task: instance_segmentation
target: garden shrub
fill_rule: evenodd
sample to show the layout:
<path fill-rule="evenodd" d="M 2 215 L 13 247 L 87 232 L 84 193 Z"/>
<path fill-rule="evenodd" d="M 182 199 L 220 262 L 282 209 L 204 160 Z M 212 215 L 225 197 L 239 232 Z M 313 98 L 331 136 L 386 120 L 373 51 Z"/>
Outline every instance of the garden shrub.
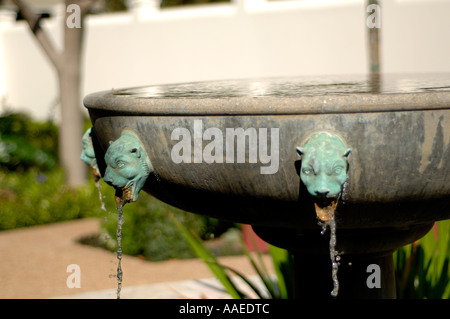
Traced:
<path fill-rule="evenodd" d="M 190 248 L 186 240 L 176 227 L 170 215 L 174 215 L 187 228 L 194 232 L 200 237 L 210 237 L 212 233 L 218 235 L 234 224 L 222 222 L 217 220 L 185 212 L 160 201 L 153 197 L 145 193 L 141 193 L 137 202 L 126 204 L 123 209 L 123 213 L 125 222 L 122 227 L 122 249 L 125 254 L 142 256 L 148 260 L 156 261 L 174 258 L 191 258 L 196 257 Z M 103 227 L 111 238 L 116 238 L 117 218 L 118 214 L 114 211 L 109 214 L 103 223 Z"/>
<path fill-rule="evenodd" d="M 114 198 L 114 189 L 101 180 L 99 183 L 107 212 L 101 210 L 99 191 L 91 177 L 86 185 L 74 189 L 66 186 L 64 173 L 58 164 L 58 127 L 50 121 L 44 122 L 33 121 L 26 113 L 11 113 L 0 115 L 0 230 L 10 229 L 51 223 L 87 217 L 104 217 L 102 227 L 108 232 L 110 237 L 114 239 L 117 225 L 117 214 Z M 136 203 L 127 204 L 124 208 L 123 242 L 123 253 L 133 255 L 141 255 L 148 259 L 155 260 L 194 257 L 185 240 L 170 220 L 167 214 L 173 214 L 199 236 L 205 238 L 222 233 L 233 224 L 184 212 L 159 201 L 143 192 Z M 90 127 L 90 123 L 86 118 L 85 127 Z"/>
<path fill-rule="evenodd" d="M 6 168 L 11 171 L 23 171 L 32 168 L 37 168 L 41 170 L 48 170 L 56 168 L 58 159 L 58 128 L 52 121 L 41 122 L 33 121 L 29 116 L 24 113 L 10 113 L 0 116 L 0 167 Z"/>
<path fill-rule="evenodd" d="M 72 189 L 66 186 L 64 180 L 64 172 L 60 169 L 54 169 L 51 171 L 43 173 L 35 169 L 29 169 L 28 171 L 21 173 L 0 170 L 0 230 L 10 229 L 29 226 L 38 225 L 87 217 L 99 216 L 99 206 L 91 204 L 99 202 L 98 193 L 93 182 L 76 189 Z"/>
<path fill-rule="evenodd" d="M 101 181 L 99 183 L 106 211 L 101 210 L 100 194 L 91 177 L 86 185 L 73 190 L 64 184 L 64 172 L 59 168 L 43 173 L 34 168 L 21 173 L 0 170 L 0 230 L 10 229 L 51 223 L 89 217 L 102 217 L 102 227 L 114 241 L 117 224 L 117 212 L 114 199 L 114 189 Z M 185 212 L 170 206 L 143 192 L 142 191 L 137 202 L 128 204 L 123 209 L 125 222 L 123 226 L 123 235 L 122 239 L 123 253 L 131 255 L 140 255 L 149 260 L 163 260 L 171 258 L 188 258 L 195 257 L 188 246 L 185 239 L 178 231 L 168 215 L 173 214 L 187 227 L 203 238 L 210 237 L 212 233 L 218 235 L 233 224 Z M 116 246 L 109 246 L 111 250 L 116 251 Z"/>
<path fill-rule="evenodd" d="M 397 297 L 401 299 L 450 299 L 450 220 L 443 220 L 434 224 L 433 229 L 420 239 L 414 243 L 402 247 L 394 253 L 394 260 L 396 276 Z"/>

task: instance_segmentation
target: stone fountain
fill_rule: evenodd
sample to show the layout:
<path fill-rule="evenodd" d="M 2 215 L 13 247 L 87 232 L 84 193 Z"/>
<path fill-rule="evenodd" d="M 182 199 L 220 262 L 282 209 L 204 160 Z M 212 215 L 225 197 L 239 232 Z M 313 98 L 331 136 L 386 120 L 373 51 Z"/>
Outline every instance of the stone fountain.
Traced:
<path fill-rule="evenodd" d="M 395 298 L 395 283 L 392 253 L 397 249 L 420 238 L 428 232 L 435 221 L 450 218 L 450 74 L 398 75 L 375 77 L 354 77 L 280 78 L 193 83 L 141 87 L 100 92 L 88 95 L 84 100 L 93 125 L 84 138 L 84 159 L 109 184 L 115 187 L 117 196 L 123 203 L 137 201 L 139 192 L 143 190 L 165 202 L 190 212 L 240 223 L 251 224 L 258 235 L 271 244 L 287 249 L 294 254 L 296 298 L 328 298 L 335 283 L 330 275 L 332 264 L 339 264 L 339 298 Z M 330 261 L 329 237 L 321 234 L 321 227 L 332 221 L 336 226 L 336 259 Z M 375 288 L 366 282 L 374 266 L 379 270 L 380 283 Z"/>

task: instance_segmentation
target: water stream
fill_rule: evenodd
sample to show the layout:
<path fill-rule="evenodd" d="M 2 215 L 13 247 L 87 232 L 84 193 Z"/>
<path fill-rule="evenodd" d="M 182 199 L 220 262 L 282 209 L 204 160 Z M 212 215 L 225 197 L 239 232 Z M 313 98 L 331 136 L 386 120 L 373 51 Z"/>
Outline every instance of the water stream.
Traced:
<path fill-rule="evenodd" d="M 122 235 L 122 226 L 124 222 L 123 214 L 122 210 L 124 205 L 122 198 L 116 197 L 116 202 L 118 214 L 118 225 L 116 231 L 116 236 L 118 248 L 116 254 L 118 262 L 117 271 L 116 278 L 117 276 L 117 291 L 116 295 L 117 299 L 120 299 L 120 296 L 122 284 L 123 273 L 121 265 L 122 255 L 122 241 L 121 243 Z M 101 205 L 101 210 L 107 212 L 107 211 L 101 190 L 101 186 L 98 179 L 94 174 L 94 179 L 95 185 L 98 189 L 99 197 Z M 106 236 L 105 240 L 110 239 L 109 235 L 104 235 Z M 105 219 L 106 221 L 106 216 Z"/>
<path fill-rule="evenodd" d="M 323 226 L 322 227 L 321 235 L 325 234 L 328 228 L 330 229 L 330 233 L 329 250 L 332 268 L 332 273 L 333 289 L 330 294 L 334 297 L 337 297 L 339 289 L 339 282 L 337 276 L 340 258 L 339 253 L 336 249 L 336 228 L 335 213 L 337 206 L 337 202 L 333 201 L 331 204 L 325 207 L 321 207 L 315 204 L 316 212 L 317 217 L 320 219 L 319 225 Z"/>
<path fill-rule="evenodd" d="M 119 197 L 116 197 L 116 201 L 118 213 L 118 223 L 116 232 L 117 246 L 118 244 L 117 255 L 118 264 L 117 267 L 117 299 L 120 299 L 120 296 L 122 285 L 123 274 L 121 265 L 122 257 L 122 226 L 124 222 L 123 214 L 122 210 L 124 205 L 123 199 Z"/>
<path fill-rule="evenodd" d="M 335 219 L 333 214 L 328 220 L 322 223 L 322 229 L 321 234 L 323 235 L 326 231 L 328 227 L 330 229 L 330 233 L 329 250 L 332 268 L 332 273 L 333 289 L 330 294 L 334 297 L 337 297 L 339 289 L 339 283 L 337 275 L 338 271 L 339 264 L 340 258 L 338 251 L 336 249 L 336 224 Z"/>
<path fill-rule="evenodd" d="M 101 186 L 99 182 L 99 179 L 96 179 L 94 178 L 95 185 L 98 191 L 99 195 L 99 197 L 101 205 L 101 210 L 105 211 L 105 212 L 107 211 L 105 205 L 104 201 L 103 200 L 103 196 L 101 190 Z"/>

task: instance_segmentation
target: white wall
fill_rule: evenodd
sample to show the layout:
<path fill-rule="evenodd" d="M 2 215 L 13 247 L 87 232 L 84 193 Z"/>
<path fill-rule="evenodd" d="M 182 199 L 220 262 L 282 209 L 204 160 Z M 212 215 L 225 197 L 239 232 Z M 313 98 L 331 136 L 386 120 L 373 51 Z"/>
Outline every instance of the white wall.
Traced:
<path fill-rule="evenodd" d="M 94 91 L 162 83 L 253 77 L 340 74 L 364 74 L 368 68 L 366 45 L 366 0 L 305 0 L 266 2 L 262 0 L 237 0 L 237 3 L 158 10 L 147 15 L 131 12 L 88 17 L 85 43 L 83 96 Z M 450 0 L 389 0 L 382 2 L 382 69 L 385 73 L 398 72 L 450 72 Z M 10 106 L 30 110 L 36 118 L 45 118 L 51 112 L 57 98 L 56 74 L 24 23 L 0 23 L 0 93 Z M 63 17 L 52 19 L 46 23 L 57 43 L 61 44 Z"/>
<path fill-rule="evenodd" d="M 382 23 L 383 49 L 383 70 L 387 72 L 450 72 L 450 1 L 446 0 L 398 0 L 394 1 L 383 1 L 383 19 Z"/>
<path fill-rule="evenodd" d="M 58 88 L 56 78 L 56 73 L 51 64 L 32 35 L 27 25 L 21 22 L 4 25 L 0 24 L 0 73 L 4 79 L 0 83 L 0 98 L 2 98 L 0 105 L 28 111 L 35 117 L 40 119 L 44 119 L 54 112 L 58 97 Z M 57 25 L 56 21 L 48 21 L 52 23 L 45 23 L 44 28 L 51 30 L 51 35 L 57 44 L 61 45 L 62 28 L 60 28 L 61 22 Z"/>

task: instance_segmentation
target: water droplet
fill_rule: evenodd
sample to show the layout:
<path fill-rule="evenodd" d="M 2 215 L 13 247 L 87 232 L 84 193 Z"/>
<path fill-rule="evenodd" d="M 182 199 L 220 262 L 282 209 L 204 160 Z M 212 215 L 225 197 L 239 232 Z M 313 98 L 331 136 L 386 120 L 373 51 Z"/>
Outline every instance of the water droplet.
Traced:
<path fill-rule="evenodd" d="M 106 209 L 101 190 L 101 186 L 99 182 L 99 180 L 95 180 L 95 186 L 97 187 L 99 195 L 99 197 L 101 205 L 101 210 L 106 211 L 104 212 L 108 211 Z"/>

